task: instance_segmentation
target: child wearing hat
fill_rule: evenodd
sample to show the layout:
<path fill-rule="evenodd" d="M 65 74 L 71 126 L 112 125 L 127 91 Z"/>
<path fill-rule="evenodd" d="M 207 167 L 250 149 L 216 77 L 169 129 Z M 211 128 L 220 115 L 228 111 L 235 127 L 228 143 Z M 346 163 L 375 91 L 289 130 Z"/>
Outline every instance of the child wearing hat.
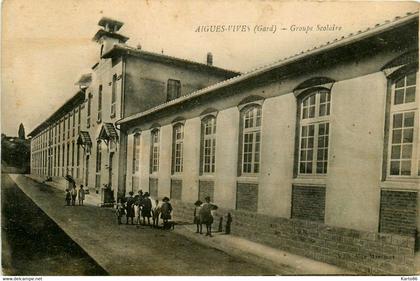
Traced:
<path fill-rule="evenodd" d="M 164 228 L 166 228 L 168 226 L 168 222 L 171 218 L 172 207 L 170 203 L 169 204 L 170 199 L 167 197 L 165 197 L 161 200 L 164 202 L 161 207 L 161 217 L 163 221 Z"/>
<path fill-rule="evenodd" d="M 198 233 L 202 234 L 202 225 L 200 221 L 199 213 L 201 208 L 202 202 L 203 201 L 198 200 L 193 204 L 195 205 L 194 212 L 194 224 L 196 224 L 197 228 L 196 233 Z"/>
<path fill-rule="evenodd" d="M 142 202 L 142 205 L 141 214 L 143 218 L 143 225 L 147 224 L 145 222 L 145 221 L 147 217 L 148 225 L 151 226 L 150 221 L 152 207 L 152 203 L 148 193 L 147 191 L 144 195 Z"/>

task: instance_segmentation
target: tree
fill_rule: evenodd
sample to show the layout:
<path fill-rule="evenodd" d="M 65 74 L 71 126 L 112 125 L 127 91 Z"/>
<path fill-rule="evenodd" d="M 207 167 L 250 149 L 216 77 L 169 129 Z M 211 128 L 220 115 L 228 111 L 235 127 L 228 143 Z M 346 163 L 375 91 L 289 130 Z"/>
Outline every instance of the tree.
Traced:
<path fill-rule="evenodd" d="M 23 125 L 22 122 L 19 126 L 18 135 L 19 139 L 23 139 L 24 141 L 25 137 L 25 130 Z"/>

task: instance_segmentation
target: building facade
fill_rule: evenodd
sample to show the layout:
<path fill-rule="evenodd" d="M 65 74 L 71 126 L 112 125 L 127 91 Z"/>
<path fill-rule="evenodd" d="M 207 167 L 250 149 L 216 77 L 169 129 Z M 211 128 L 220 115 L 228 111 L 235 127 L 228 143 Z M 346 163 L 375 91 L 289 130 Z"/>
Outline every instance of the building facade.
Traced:
<path fill-rule="evenodd" d="M 200 63 L 145 51 L 140 48 L 132 48 L 124 43 L 130 38 L 118 33 L 124 23 L 108 18 L 103 18 L 98 22 L 100 28 L 92 39 L 99 45 L 98 61 L 92 68 L 92 73 L 82 75 L 77 83 L 81 90 L 28 135 L 32 137 L 31 173 L 59 180 L 68 175 L 72 176 L 78 184 L 83 184 L 97 194 L 105 187 L 114 190 L 116 199 L 118 190 L 124 194 L 125 178 L 125 150 L 120 149 L 120 143 L 126 142 L 124 135 L 120 136 L 119 129 L 115 125 L 116 121 L 128 115 L 144 111 L 155 106 L 189 94 L 196 90 L 238 75 L 239 73 L 212 66 L 212 55 L 207 53 L 207 64 Z"/>
<path fill-rule="evenodd" d="M 418 70 L 418 13 L 406 16 L 351 35 L 253 71 L 197 91 L 189 95 L 124 118 L 116 123 L 127 137 L 126 172 L 126 191 L 138 188 L 149 191 L 152 197 L 170 196 L 180 208 L 190 210 L 193 202 L 208 196 L 227 213 L 235 214 L 237 234 L 317 259 L 370 273 L 402 272 L 413 271 L 414 249 L 418 247 L 420 223 L 420 156 Z"/>

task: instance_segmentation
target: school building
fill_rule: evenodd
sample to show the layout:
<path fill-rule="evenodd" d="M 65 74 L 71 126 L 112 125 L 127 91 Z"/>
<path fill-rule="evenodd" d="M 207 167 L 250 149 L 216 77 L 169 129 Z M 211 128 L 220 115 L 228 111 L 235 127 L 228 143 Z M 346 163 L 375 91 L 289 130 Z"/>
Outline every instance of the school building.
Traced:
<path fill-rule="evenodd" d="M 297 254 L 369 274 L 391 274 L 414 273 L 414 257 L 419 248 L 420 210 L 420 157 L 418 70 L 418 13 L 407 14 L 334 40 L 263 67 L 241 74 L 214 67 L 209 53 L 207 65 L 144 51 L 124 44 L 128 38 L 117 33 L 122 23 L 107 18 L 99 22 L 102 27 L 94 37 L 101 47 L 100 60 L 93 68 L 93 74 L 80 78 L 81 91 L 61 109 L 32 132 L 32 173 L 62 177 L 68 172 L 97 192 L 104 184 L 110 184 L 117 197 L 141 189 L 155 198 L 170 197 L 178 217 L 191 221 L 193 202 L 208 195 L 219 207 L 215 224 L 223 227 L 228 213 L 233 217 L 231 233 Z M 71 154 L 81 153 L 73 163 Z M 70 133 L 79 123 L 81 129 Z"/>
<path fill-rule="evenodd" d="M 117 120 L 148 109 L 171 100 L 184 96 L 194 91 L 238 75 L 239 73 L 214 66 L 212 53 L 207 53 L 207 63 L 200 63 L 142 50 L 140 46 L 134 48 L 124 44 L 129 38 L 118 32 L 124 23 L 105 17 L 97 23 L 101 27 L 94 36 L 92 40 L 98 43 L 98 62 L 92 66 L 92 72 L 81 76 L 77 83 L 80 89 L 75 95 L 28 135 L 32 137 L 31 146 L 32 150 L 31 167 L 32 174 L 50 177 L 59 184 L 63 182 L 66 175 L 71 175 L 78 184 L 83 184 L 99 195 L 105 186 L 115 191 L 115 199 L 118 185 L 125 185 L 118 179 L 125 180 L 125 175 L 119 176 L 119 172 L 124 164 L 125 156 L 121 157 L 120 143 L 124 141 L 124 135 L 120 135 L 119 128 L 114 124 Z"/>
<path fill-rule="evenodd" d="M 420 228 L 419 200 L 420 178 L 419 94 L 416 85 L 418 79 L 418 14 L 408 14 L 365 30 L 357 32 L 266 66 L 216 84 L 117 121 L 122 133 L 127 135 L 127 157 L 125 191 L 136 190 L 138 183 L 154 197 L 169 196 L 180 211 L 185 213 L 185 219 L 191 219 L 193 201 L 209 195 L 220 208 L 219 214 L 224 220 L 229 211 L 233 217 L 232 231 L 236 234 L 299 254 L 369 273 L 412 272 L 415 239 Z"/>

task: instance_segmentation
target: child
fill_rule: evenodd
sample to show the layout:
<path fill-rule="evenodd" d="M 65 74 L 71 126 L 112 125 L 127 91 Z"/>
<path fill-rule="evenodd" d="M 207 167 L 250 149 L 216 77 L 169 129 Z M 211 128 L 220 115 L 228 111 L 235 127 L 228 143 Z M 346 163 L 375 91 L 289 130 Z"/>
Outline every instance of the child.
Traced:
<path fill-rule="evenodd" d="M 136 223 L 137 227 L 139 227 L 141 218 L 141 206 L 139 200 L 138 200 L 136 201 L 135 201 L 134 205 L 134 209 L 135 225 Z"/>
<path fill-rule="evenodd" d="M 78 193 L 78 197 L 79 205 L 82 206 L 83 206 L 83 202 L 85 198 L 85 192 L 83 186 L 84 185 L 80 185 L 80 187 Z"/>
<path fill-rule="evenodd" d="M 168 222 L 171 218 L 172 207 L 170 203 L 169 204 L 170 199 L 167 197 L 165 197 L 161 200 L 164 202 L 161 207 L 161 217 L 163 220 L 163 226 L 165 230 L 168 226 Z"/>
<path fill-rule="evenodd" d="M 116 208 L 115 212 L 116 210 L 117 221 L 119 225 L 122 224 L 121 219 L 124 214 L 125 213 L 123 203 L 122 205 L 122 200 L 120 199 L 118 199 L 118 203 L 116 204 Z"/>
<path fill-rule="evenodd" d="M 194 212 L 194 224 L 196 224 L 197 228 L 196 233 L 198 233 L 202 234 L 202 223 L 201 225 L 200 220 L 199 213 L 201 208 L 202 202 L 203 201 L 198 200 L 193 204 L 195 205 Z"/>
<path fill-rule="evenodd" d="M 129 222 L 129 218 L 131 220 L 131 224 L 134 225 L 134 199 L 133 194 L 135 194 L 131 191 L 130 190 L 129 195 L 126 199 L 126 224 L 130 223 Z"/>
<path fill-rule="evenodd" d="M 66 200 L 66 206 L 70 206 L 71 196 L 70 191 L 69 193 L 69 189 L 66 189 L 65 202 Z"/>
<path fill-rule="evenodd" d="M 75 205 L 77 194 L 76 185 L 73 185 L 73 187 L 71 191 L 71 200 L 72 206 L 76 206 Z"/>
<path fill-rule="evenodd" d="M 161 209 L 159 205 L 159 200 L 156 199 L 155 201 L 155 205 L 152 210 L 153 226 L 155 228 L 159 228 L 159 216 L 161 212 Z"/>
<path fill-rule="evenodd" d="M 146 225 L 146 221 L 145 223 L 146 217 L 148 222 L 149 227 L 151 225 L 150 222 L 151 213 L 152 205 L 151 199 L 149 198 L 149 194 L 147 191 L 144 195 L 142 202 L 142 207 L 141 214 L 143 218 L 143 225 Z"/>

